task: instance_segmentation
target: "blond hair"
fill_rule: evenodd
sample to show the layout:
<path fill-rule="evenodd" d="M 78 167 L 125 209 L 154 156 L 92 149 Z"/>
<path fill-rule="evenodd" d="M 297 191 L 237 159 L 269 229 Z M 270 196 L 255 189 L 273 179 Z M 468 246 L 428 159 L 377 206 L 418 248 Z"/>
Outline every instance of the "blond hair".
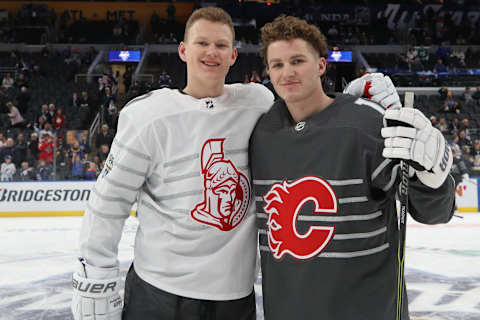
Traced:
<path fill-rule="evenodd" d="M 263 45 L 260 50 L 260 54 L 263 59 L 265 65 L 268 67 L 267 54 L 267 50 L 270 44 L 276 41 L 287 40 L 292 40 L 297 38 L 302 39 L 311 45 L 320 57 L 328 58 L 328 46 L 326 38 L 316 26 L 309 24 L 304 20 L 291 16 L 282 15 L 278 17 L 272 22 L 265 24 L 261 29 L 261 37 Z"/>
<path fill-rule="evenodd" d="M 192 13 L 187 21 L 185 28 L 184 37 L 184 41 L 187 41 L 188 37 L 189 30 L 196 21 L 203 19 L 212 22 L 218 22 L 226 25 L 230 28 L 233 37 L 232 44 L 235 39 L 235 33 L 233 24 L 231 16 L 224 10 L 220 8 L 214 7 L 208 7 L 202 8 L 196 10 Z"/>

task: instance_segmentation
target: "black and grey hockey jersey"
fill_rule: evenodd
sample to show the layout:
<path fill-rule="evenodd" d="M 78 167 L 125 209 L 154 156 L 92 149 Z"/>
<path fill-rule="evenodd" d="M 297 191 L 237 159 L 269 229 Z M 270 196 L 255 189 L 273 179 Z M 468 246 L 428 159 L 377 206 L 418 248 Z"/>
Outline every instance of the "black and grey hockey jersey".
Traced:
<path fill-rule="evenodd" d="M 380 134 L 384 109 L 376 103 L 340 93 L 326 109 L 295 124 L 282 100 L 276 102 L 270 111 L 259 119 L 250 142 L 251 169 L 254 182 L 262 273 L 265 320 L 382 320 L 395 319 L 396 312 L 397 256 L 398 233 L 395 194 L 398 184 L 399 161 L 382 158 L 383 140 Z M 411 179 L 409 186 L 409 213 L 416 221 L 429 224 L 448 222 L 453 214 L 454 202 L 454 180 L 449 176 L 442 186 L 435 190 L 425 186 L 417 179 Z M 406 303 L 404 314 L 408 314 Z"/>

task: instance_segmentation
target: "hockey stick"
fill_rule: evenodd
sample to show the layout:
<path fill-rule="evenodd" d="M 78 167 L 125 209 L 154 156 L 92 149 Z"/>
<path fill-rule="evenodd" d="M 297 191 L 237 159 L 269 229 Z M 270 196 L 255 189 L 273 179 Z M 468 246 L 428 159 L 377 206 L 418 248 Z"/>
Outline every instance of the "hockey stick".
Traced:
<path fill-rule="evenodd" d="M 399 218 L 399 237 L 397 257 L 398 259 L 398 275 L 397 298 L 397 311 L 396 320 L 400 320 L 402 319 L 404 296 L 403 298 L 404 276 L 405 248 L 406 230 L 406 225 L 408 206 L 408 190 L 409 168 L 407 161 L 401 161 L 401 176 L 399 196 L 400 207 Z M 404 103 L 404 107 L 409 108 L 413 108 L 414 94 L 413 92 L 405 92 Z"/>

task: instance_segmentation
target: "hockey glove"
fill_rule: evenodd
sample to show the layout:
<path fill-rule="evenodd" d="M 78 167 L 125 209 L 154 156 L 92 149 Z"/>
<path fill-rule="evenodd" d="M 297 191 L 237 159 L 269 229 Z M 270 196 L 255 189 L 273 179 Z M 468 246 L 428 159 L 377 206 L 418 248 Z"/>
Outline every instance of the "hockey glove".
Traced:
<path fill-rule="evenodd" d="M 123 301 L 119 294 L 119 289 L 120 280 L 118 268 L 100 268 L 91 266 L 85 263 L 84 259 L 79 259 L 76 264 L 76 269 L 73 275 L 72 283 L 73 287 L 73 295 L 71 308 L 75 320 L 120 320 L 122 315 Z"/>
<path fill-rule="evenodd" d="M 344 93 L 350 94 L 359 97 L 363 97 L 374 101 L 380 104 L 385 108 L 401 108 L 401 104 L 399 96 L 391 80 L 388 76 L 385 76 L 381 73 L 371 73 L 363 76 L 350 82 L 344 90 Z"/>
<path fill-rule="evenodd" d="M 450 148 L 445 139 L 440 131 L 432 126 L 430 122 L 421 111 L 411 108 L 402 108 L 400 109 L 392 109 L 386 110 L 384 117 L 384 122 L 388 123 L 392 121 L 398 125 L 398 123 L 405 123 L 405 126 L 393 126 L 382 128 L 381 134 L 384 139 L 385 137 L 383 155 L 386 158 L 402 159 L 412 161 L 415 168 L 418 179 L 426 186 L 436 189 L 442 185 L 450 171 L 452 165 L 453 159 Z"/>

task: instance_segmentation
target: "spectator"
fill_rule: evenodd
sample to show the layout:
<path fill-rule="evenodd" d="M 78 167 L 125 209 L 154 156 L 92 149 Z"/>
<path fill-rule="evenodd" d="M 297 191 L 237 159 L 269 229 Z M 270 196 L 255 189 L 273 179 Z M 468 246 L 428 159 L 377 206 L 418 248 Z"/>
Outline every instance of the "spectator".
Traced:
<path fill-rule="evenodd" d="M 27 156 L 27 152 L 28 148 L 27 144 L 25 140 L 24 134 L 20 132 L 17 136 L 15 143 L 14 150 L 14 161 L 17 167 L 19 167 L 22 162 L 26 160 Z"/>
<path fill-rule="evenodd" d="M 49 164 L 53 162 L 53 136 L 52 136 L 47 133 L 46 133 L 41 136 L 41 140 L 38 146 L 39 152 L 40 150 L 39 160 L 42 160 Z"/>
<path fill-rule="evenodd" d="M 85 179 L 88 180 L 96 180 L 98 175 L 98 171 L 97 166 L 95 163 L 96 162 L 88 162 L 88 167 L 85 173 Z"/>
<path fill-rule="evenodd" d="M 7 155 L 11 155 L 9 156 L 14 157 L 15 155 L 15 143 L 13 138 L 9 137 L 6 141 L 6 145 L 0 150 L 0 159 L 5 159 L 3 158 Z"/>
<path fill-rule="evenodd" d="M 164 70 L 163 70 L 160 76 L 158 81 L 160 89 L 161 88 L 170 88 L 172 84 L 172 80 L 169 74 Z"/>
<path fill-rule="evenodd" d="M 472 155 L 474 158 L 474 166 L 476 170 L 480 170 L 480 140 L 476 139 L 474 142 L 472 153 Z"/>
<path fill-rule="evenodd" d="M 429 60 L 429 53 L 428 48 L 424 47 L 424 46 L 422 43 L 418 49 L 417 50 L 419 59 L 420 57 L 420 62 L 421 62 L 423 66 L 428 66 Z"/>
<path fill-rule="evenodd" d="M 6 88 L 7 89 L 13 86 L 15 82 L 16 81 L 12 78 L 11 73 L 7 73 L 4 78 L 3 76 L 2 83 L 2 87 Z"/>
<path fill-rule="evenodd" d="M 449 91 L 448 87 L 441 87 L 438 91 L 441 100 L 445 100 L 446 99 L 448 94 L 450 90 Z"/>
<path fill-rule="evenodd" d="M 0 133 L 0 153 L 2 149 L 2 148 L 6 146 L 7 139 L 3 133 L 1 131 Z"/>
<path fill-rule="evenodd" d="M 107 124 L 103 124 L 101 128 L 101 132 L 97 135 L 95 141 L 95 145 L 97 149 L 100 148 L 101 145 L 105 144 L 109 146 L 110 147 L 113 141 L 113 136 L 109 131 L 109 127 Z"/>
<path fill-rule="evenodd" d="M 449 112 L 460 113 L 460 104 L 455 99 L 452 94 L 450 90 L 449 89 L 446 100 L 444 102 L 444 110 L 445 112 Z"/>
<path fill-rule="evenodd" d="M 441 117 L 439 120 L 437 127 L 444 135 L 448 133 L 449 132 L 449 128 L 445 117 Z"/>
<path fill-rule="evenodd" d="M 82 106 L 84 106 L 90 109 L 91 108 L 91 104 L 92 102 L 87 92 L 82 90 L 81 97 L 79 100 L 79 104 Z"/>
<path fill-rule="evenodd" d="M 110 102 L 107 109 L 104 117 L 105 121 L 109 126 L 110 127 L 115 129 L 117 124 L 118 118 L 118 109 L 117 109 L 115 100 L 110 100 Z"/>
<path fill-rule="evenodd" d="M 468 118 L 464 118 L 460 126 L 460 130 L 464 130 L 468 139 L 471 139 L 470 125 L 469 120 Z"/>
<path fill-rule="evenodd" d="M 99 156 L 100 161 L 103 161 L 107 159 L 110 149 L 108 145 L 104 144 L 102 145 L 101 145 L 100 149 L 97 153 L 98 158 Z"/>
<path fill-rule="evenodd" d="M 36 173 L 34 168 L 30 166 L 28 162 L 27 161 L 23 161 L 20 168 L 17 172 L 17 175 L 16 180 L 23 181 L 31 181 L 36 180 Z"/>
<path fill-rule="evenodd" d="M 83 134 L 80 137 L 79 145 L 80 149 L 84 155 L 88 155 L 89 154 L 91 150 L 90 147 L 87 137 L 87 135 Z"/>
<path fill-rule="evenodd" d="M 454 149 L 456 151 L 456 155 L 457 157 L 461 157 L 461 149 L 458 143 L 459 143 L 459 139 L 458 135 L 454 135 L 451 142 L 449 143 L 453 152 Z"/>
<path fill-rule="evenodd" d="M 461 183 L 464 177 L 467 178 L 469 175 L 469 171 L 467 166 L 464 160 L 461 156 L 462 155 L 458 155 L 457 151 L 452 149 L 453 161 L 452 167 L 450 172 L 452 176 L 454 179 L 456 187 Z"/>
<path fill-rule="evenodd" d="M 27 159 L 32 163 L 38 159 L 39 155 L 39 153 L 38 134 L 34 132 L 30 135 L 30 139 L 28 143 L 27 144 Z"/>
<path fill-rule="evenodd" d="M 459 137 L 458 144 L 462 150 L 464 146 L 472 147 L 472 143 L 471 141 L 466 135 L 466 131 L 464 130 L 460 130 L 459 133 Z"/>
<path fill-rule="evenodd" d="M 472 92 L 471 94 L 471 89 L 470 87 L 466 87 L 464 92 L 462 94 L 462 101 L 464 101 L 466 105 L 467 104 L 473 101 Z"/>
<path fill-rule="evenodd" d="M 19 89 L 24 86 L 27 87 L 28 87 L 28 85 L 26 81 L 25 76 L 23 73 L 20 73 L 15 81 L 15 87 L 19 88 Z"/>
<path fill-rule="evenodd" d="M 51 119 L 50 123 L 53 124 L 53 118 L 55 117 L 56 113 L 56 108 L 55 104 L 51 103 L 50 103 L 48 107 L 48 118 Z"/>
<path fill-rule="evenodd" d="M 480 85 L 476 87 L 476 91 L 472 94 L 472 98 L 478 101 L 476 102 L 479 103 L 480 103 Z"/>
<path fill-rule="evenodd" d="M 406 54 L 406 59 L 408 64 L 410 65 L 418 55 L 418 54 L 417 50 L 413 47 L 409 47 L 409 48 Z"/>
<path fill-rule="evenodd" d="M 447 67 L 443 64 L 443 60 L 442 59 L 438 59 L 436 64 L 435 65 L 433 69 L 434 72 L 439 73 L 447 72 Z"/>
<path fill-rule="evenodd" d="M 82 180 L 84 177 L 84 165 L 79 154 L 75 154 L 73 157 L 72 162 L 72 178 L 75 180 Z"/>
<path fill-rule="evenodd" d="M 62 108 L 58 108 L 56 113 L 54 117 L 53 118 L 53 125 L 54 125 L 56 130 L 59 130 L 64 128 L 65 126 L 65 115 L 64 117 Z"/>
<path fill-rule="evenodd" d="M 68 151 L 69 158 L 72 162 L 74 157 L 78 155 L 80 159 L 82 159 L 84 154 L 84 151 L 80 148 L 80 144 L 79 141 L 75 140 L 71 145 Z"/>
<path fill-rule="evenodd" d="M 30 94 L 28 91 L 27 87 L 23 86 L 22 86 L 19 93 L 16 98 L 18 108 L 22 114 L 24 114 L 29 110 Z"/>
<path fill-rule="evenodd" d="M 40 121 L 39 119 L 42 117 L 44 117 L 46 122 L 52 123 L 52 117 L 50 117 L 49 111 L 48 107 L 49 108 L 47 104 L 42 104 L 40 112 L 37 116 L 36 118 L 36 122 L 39 123 Z"/>
<path fill-rule="evenodd" d="M 40 130 L 38 134 L 40 138 L 40 142 L 42 141 L 43 137 L 47 135 L 53 138 L 54 136 L 55 138 L 55 134 L 50 123 L 46 123 L 45 122 L 44 129 Z"/>
<path fill-rule="evenodd" d="M 78 107 L 79 105 L 79 99 L 78 94 L 77 92 L 73 92 L 72 97 L 72 106 L 74 107 Z"/>
<path fill-rule="evenodd" d="M 38 165 L 36 169 L 37 179 L 38 180 L 43 181 L 50 180 L 51 178 L 52 173 L 52 169 L 51 165 L 44 160 L 42 159 L 40 159 L 38 163 Z"/>
<path fill-rule="evenodd" d="M 4 161 L 1 165 L 0 172 L 1 173 L 0 178 L 1 181 L 13 181 L 13 178 L 15 174 L 16 170 L 15 164 L 12 161 L 12 157 L 11 155 L 7 155 L 4 157 Z"/>
<path fill-rule="evenodd" d="M 12 102 L 7 102 L 7 107 L 9 111 L 8 114 L 9 120 L 10 118 L 11 127 L 19 128 L 24 127 L 24 119 L 17 107 L 14 106 Z"/>
<path fill-rule="evenodd" d="M 445 42 L 441 42 L 441 44 L 439 48 L 437 49 L 436 54 L 437 58 L 440 59 L 446 63 L 448 63 L 448 58 L 450 57 L 451 53 L 451 49 L 448 47 L 447 47 Z"/>

